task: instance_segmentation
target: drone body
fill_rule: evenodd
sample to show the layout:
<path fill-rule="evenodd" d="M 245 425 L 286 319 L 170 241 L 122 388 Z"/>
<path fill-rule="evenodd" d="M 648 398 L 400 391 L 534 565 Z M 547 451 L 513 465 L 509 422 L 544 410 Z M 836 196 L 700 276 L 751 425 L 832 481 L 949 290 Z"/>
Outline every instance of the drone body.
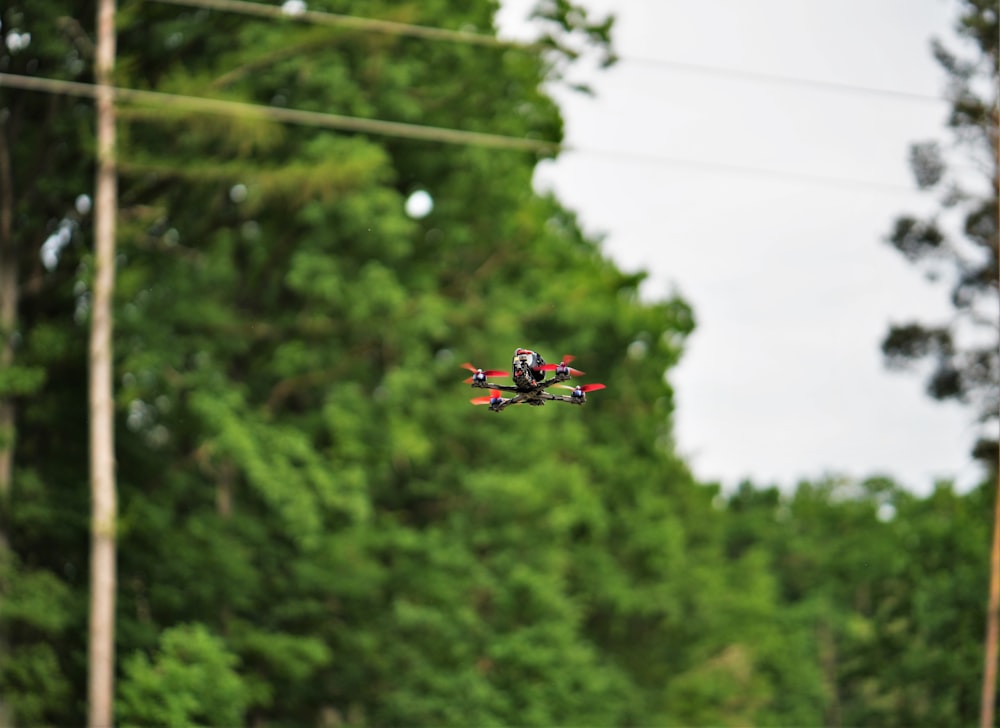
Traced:
<path fill-rule="evenodd" d="M 541 406 L 550 400 L 580 405 L 586 403 L 586 392 L 606 388 L 603 384 L 578 385 L 573 387 L 561 383 L 574 376 L 585 373 L 567 366 L 573 359 L 572 355 L 565 355 L 559 364 L 546 364 L 540 354 L 528 349 L 518 348 L 514 353 L 510 375 L 515 385 L 499 385 L 489 382 L 489 378 L 508 375 L 505 371 L 494 370 L 481 370 L 468 363 L 461 365 L 474 373 L 464 381 L 474 388 L 486 388 L 491 390 L 490 395 L 469 400 L 474 404 L 488 404 L 492 411 L 499 412 L 511 405 L 522 404 Z M 545 390 L 553 384 L 572 391 L 570 395 L 556 395 Z M 502 392 L 514 392 L 515 396 L 506 399 L 502 396 Z M 552 377 L 546 379 L 546 372 L 555 372 Z"/>

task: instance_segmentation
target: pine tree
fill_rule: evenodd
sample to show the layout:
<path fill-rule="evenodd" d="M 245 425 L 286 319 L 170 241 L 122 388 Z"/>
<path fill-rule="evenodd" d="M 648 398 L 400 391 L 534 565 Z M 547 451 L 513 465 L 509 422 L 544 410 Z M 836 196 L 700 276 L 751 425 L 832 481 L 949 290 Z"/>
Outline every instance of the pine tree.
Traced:
<path fill-rule="evenodd" d="M 954 150 L 964 152 L 978 174 L 970 175 L 937 140 L 913 144 L 910 159 L 919 188 L 938 192 L 942 210 L 924 220 L 907 214 L 897 218 L 888 240 L 907 260 L 926 265 L 932 278 L 950 268 L 951 301 L 956 314 L 946 322 L 934 325 L 917 322 L 892 325 L 881 346 L 888 362 L 893 367 L 906 367 L 926 358 L 933 364 L 927 384 L 928 395 L 938 400 L 958 400 L 973 406 L 984 433 L 973 451 L 994 472 L 998 457 L 996 429 L 1000 410 L 1000 342 L 997 335 L 998 279 L 998 219 L 1000 174 L 998 136 L 998 36 L 1000 29 L 996 4 L 987 0 L 960 0 L 959 35 L 969 40 L 974 56 L 965 60 L 936 40 L 933 47 L 935 57 L 948 74 L 951 112 L 948 122 L 954 138 Z"/>

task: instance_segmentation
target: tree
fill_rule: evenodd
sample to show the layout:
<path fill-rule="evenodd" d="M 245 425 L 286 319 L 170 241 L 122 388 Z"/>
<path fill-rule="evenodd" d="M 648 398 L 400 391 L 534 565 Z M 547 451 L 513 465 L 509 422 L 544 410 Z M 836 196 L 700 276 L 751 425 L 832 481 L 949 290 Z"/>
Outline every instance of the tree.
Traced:
<path fill-rule="evenodd" d="M 86 389 L 82 366 L 86 355 L 85 338 L 75 324 L 52 328 L 49 313 L 70 310 L 84 298 L 72 292 L 79 271 L 65 264 L 74 254 L 89 207 L 93 159 L 81 147 L 92 105 L 73 98 L 14 92 L 4 88 L 0 108 L 0 599 L 4 607 L 0 616 L 0 693 L 0 721 L 12 724 L 48 723 L 54 707 L 72 701 L 77 685 L 66 672 L 66 633 L 87 634 L 67 570 L 86 575 L 88 568 L 73 555 L 64 561 L 40 559 L 33 547 L 39 521 L 80 524 L 72 513 L 58 508 L 39 520 L 39 496 L 45 493 L 80 513 L 87 512 L 86 489 L 74 494 L 56 484 L 74 482 L 75 474 L 86 471 L 86 458 L 66 468 L 65 454 L 83 455 L 76 443 L 85 438 L 86 402 L 79 397 Z M 94 44 L 83 27 L 91 27 L 96 14 L 94 4 L 46 0 L 36 3 L 7 3 L 0 14 L 5 42 L 0 47 L 0 67 L 4 72 L 69 80 L 85 80 Z M 65 413 L 60 444 L 42 442 L 31 434 L 32 404 L 36 399 Z M 58 528 L 45 536 L 82 555 L 88 552 L 74 528 L 71 534 Z M 49 272 L 46 267 L 56 250 L 65 252 L 63 269 Z M 53 467 L 45 474 L 28 464 L 48 461 Z M 63 368 L 70 359 L 80 363 Z M 83 24 L 72 19 L 78 12 Z"/>
<path fill-rule="evenodd" d="M 920 360 L 930 359 L 932 368 L 927 383 L 927 394 L 938 400 L 952 399 L 972 405 L 985 430 L 973 452 L 994 472 L 998 457 L 996 428 L 1000 417 L 1000 342 L 998 335 L 998 186 L 1000 182 L 1000 147 L 998 143 L 998 11 L 992 0 L 960 0 L 961 13 L 956 27 L 961 36 L 971 41 L 976 57 L 963 59 L 935 40 L 933 53 L 948 75 L 951 112 L 948 122 L 954 138 L 954 147 L 947 151 L 937 140 L 913 144 L 909 158 L 919 188 L 938 192 L 942 211 L 923 220 L 911 215 L 900 216 L 887 240 L 910 261 L 926 265 L 934 277 L 949 268 L 954 316 L 946 322 L 931 324 L 915 322 L 892 325 L 881 346 L 890 367 L 907 367 Z M 974 164 L 975 175 L 951 160 L 959 152 L 965 152 L 965 161 Z"/>
<path fill-rule="evenodd" d="M 785 634 L 778 655 L 792 660 L 784 703 L 800 712 L 784 714 L 775 724 L 892 725 L 973 724 L 979 712 L 977 684 L 986 569 L 989 525 L 983 515 L 991 510 L 994 495 L 988 482 L 966 494 L 958 494 L 949 484 L 940 484 L 928 497 L 917 497 L 885 478 L 871 478 L 860 482 L 838 479 L 802 483 L 788 496 L 744 484 L 727 502 L 727 532 L 730 549 L 736 554 L 758 551 L 767 562 L 779 596 L 775 608 Z"/>
<path fill-rule="evenodd" d="M 458 720 L 453 700 L 490 722 L 618 715 L 626 704 L 613 688 L 622 682 L 583 635 L 583 616 L 563 582 L 569 559 L 565 521 L 517 530 L 503 518 L 485 543 L 466 506 L 488 517 L 493 480 L 478 484 L 465 439 L 482 417 L 460 398 L 446 404 L 413 393 L 452 384 L 458 369 L 451 345 L 497 354 L 495 340 L 547 339 L 610 361 L 641 334 L 648 352 L 641 379 L 666 396 L 661 371 L 673 361 L 691 319 L 682 301 L 651 307 L 637 301 L 638 277 L 618 273 L 556 201 L 531 194 L 533 155 L 385 140 L 137 107 L 121 110 L 121 240 L 115 303 L 117 451 L 121 502 L 118 651 L 154 655 L 163 633 L 179 623 L 204 622 L 225 639 L 253 690 L 247 707 L 251 715 L 303 723 L 324 709 L 388 720 Z M 554 104 L 539 90 L 547 66 L 536 54 L 424 45 L 411 39 L 360 36 L 141 3 L 123 7 L 118 83 L 272 103 L 277 97 L 306 108 L 558 139 L 560 123 Z M 19 411 L 13 544 L 33 572 L 56 571 L 72 588 L 71 625 L 84 615 L 81 554 L 86 533 L 73 476 L 87 460 L 72 434 L 85 423 L 81 327 L 91 314 L 91 239 L 83 233 L 82 246 L 62 246 L 37 281 L 47 295 L 21 297 L 22 362 L 43 367 L 52 379 Z M 57 632 L 56 658 L 43 663 L 66 679 L 35 683 L 72 688 L 69 700 L 42 700 L 31 720 L 78 723 L 82 639 L 54 627 L 43 633 L 21 630 L 6 684 L 24 690 L 28 652 Z M 553 420 L 530 423 L 533 467 L 510 463 L 500 484 L 557 480 L 574 450 L 544 446 Z M 458 13 L 427 6 L 426 24 L 490 27 L 492 9 L 486 5 Z M 401 200 L 416 183 L 433 190 L 435 214 L 418 224 L 405 216 Z M 59 58 L 67 44 L 43 18 L 33 28 L 35 43 Z M 166 658 L 127 661 L 127 697 Z M 432 644 L 416 672 L 412 646 L 434 625 L 452 640 Z M 136 10 L 163 17 L 145 38 L 127 31 Z M 55 148 L 52 128 L 39 124 L 23 149 Z M 484 594 L 471 609 L 466 566 L 483 575 Z M 61 140 L 86 160 L 91 129 Z M 666 404 L 632 427 L 652 439 Z M 25 205 L 24 232 L 46 228 L 40 209 Z M 561 429 L 566 442 L 586 442 L 585 424 L 570 421 Z M 591 480 L 578 468 L 561 493 L 585 493 Z M 518 567 L 516 555 L 529 543 L 538 543 L 536 561 Z M 533 505 L 543 516 L 557 505 L 546 496 Z M 481 451 L 488 462 L 503 458 L 502 446 Z M 539 693 L 537 676 L 563 678 Z M 87 167 L 68 182 L 87 190 Z M 37 269 L 38 244 L 21 248 Z M 14 693 L 21 706 L 40 696 Z M 498 699 L 497 683 L 517 700 Z M 601 336 L 581 325 L 586 315 Z"/>
<path fill-rule="evenodd" d="M 200 624 L 172 626 L 161 634 L 159 650 L 152 661 L 139 651 L 128 658 L 124 667 L 124 679 L 117 713 L 121 724 L 127 726 L 185 726 L 194 725 L 228 727 L 242 723 L 250 692 L 237 673 L 238 658 L 227 650 L 226 643 Z"/>
<path fill-rule="evenodd" d="M 891 327 L 881 346 L 891 366 L 906 366 L 921 358 L 933 361 L 926 392 L 937 400 L 953 399 L 973 405 L 984 431 L 972 451 L 1000 486 L 1000 442 L 996 430 L 1000 420 L 1000 322 L 997 315 L 1000 272 L 998 261 L 1000 238 L 1000 78 L 998 51 L 1000 28 L 997 5 L 989 0 L 961 0 L 957 31 L 971 41 L 975 55 L 971 60 L 962 59 L 936 40 L 933 53 L 949 76 L 949 99 L 952 105 L 948 124 L 953 132 L 956 148 L 965 152 L 987 184 L 971 189 L 969 175 L 950 167 L 938 141 L 915 143 L 911 149 L 911 163 L 919 188 L 938 190 L 943 214 L 922 221 L 910 215 L 898 218 L 888 241 L 911 261 L 949 265 L 953 275 L 951 301 L 956 313 L 949 322 L 931 325 L 914 322 Z M 994 520 L 994 540 L 985 649 L 981 723 L 991 725 L 994 712 L 1000 587 L 1000 509 Z"/>

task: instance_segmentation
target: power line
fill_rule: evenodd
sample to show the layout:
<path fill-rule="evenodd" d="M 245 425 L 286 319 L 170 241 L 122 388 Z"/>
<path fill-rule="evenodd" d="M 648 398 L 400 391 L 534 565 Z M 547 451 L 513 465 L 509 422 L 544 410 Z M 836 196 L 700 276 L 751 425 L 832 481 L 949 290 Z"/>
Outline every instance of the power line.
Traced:
<path fill-rule="evenodd" d="M 837 82 L 786 76 L 762 72 L 689 63 L 669 60 L 640 57 L 623 56 L 621 60 L 638 64 L 671 68 L 679 71 L 734 78 L 754 82 L 787 85 L 874 96 L 881 96 L 914 102 L 942 104 L 947 103 L 946 99 L 929 94 Z"/>
<path fill-rule="evenodd" d="M 530 50 L 542 47 L 538 44 L 504 40 L 490 35 L 363 17 L 308 10 L 287 10 L 283 7 L 245 0 L 148 0 L 172 5 L 210 9 L 272 19 L 291 20 L 369 32 L 485 46 Z M 620 62 L 675 69 L 680 71 L 732 78 L 753 82 L 787 85 L 871 96 L 878 96 L 919 103 L 945 103 L 944 99 L 934 95 L 831 81 L 786 76 L 778 74 L 644 57 L 624 55 L 619 57 Z"/>
<path fill-rule="evenodd" d="M 454 144 L 553 154 L 562 149 L 556 142 L 429 126 L 270 106 L 258 104 L 117 87 L 111 87 L 115 101 L 170 107 L 192 111 L 258 118 L 278 122 L 394 137 Z M 7 86 L 27 90 L 95 98 L 100 87 L 96 85 L 55 79 L 0 73 L 0 87 Z"/>
<path fill-rule="evenodd" d="M 170 107 L 196 112 L 250 117 L 284 123 L 426 141 L 548 154 L 575 153 L 600 155 L 640 162 L 698 169 L 711 172 L 724 172 L 840 187 L 873 189 L 885 192 L 910 193 L 913 189 L 903 185 L 725 163 L 681 158 L 631 151 L 566 145 L 555 142 L 444 128 L 261 105 L 251 103 L 113 87 L 112 92 L 116 101 Z M 0 85 L 25 90 L 92 98 L 97 97 L 98 85 L 54 79 L 0 73 Z"/>
<path fill-rule="evenodd" d="M 914 193 L 913 187 L 894 183 L 866 180 L 787 170 L 783 170 L 732 163 L 701 160 L 656 154 L 649 154 L 630 151 L 588 147 L 577 147 L 566 145 L 560 151 L 571 153 L 577 152 L 618 158 L 643 163 L 656 163 L 676 167 L 683 167 L 706 172 L 734 174 L 813 184 L 850 189 L 862 188 L 893 193 Z"/>
<path fill-rule="evenodd" d="M 524 44 L 503 40 L 491 35 L 467 31 L 455 30 L 364 17 L 301 9 L 284 9 L 289 6 L 277 6 L 243 0 L 151 0 L 156 2 L 217 10 L 273 19 L 290 20 L 362 31 L 420 38 L 428 40 L 443 41 L 495 47 L 525 47 Z"/>

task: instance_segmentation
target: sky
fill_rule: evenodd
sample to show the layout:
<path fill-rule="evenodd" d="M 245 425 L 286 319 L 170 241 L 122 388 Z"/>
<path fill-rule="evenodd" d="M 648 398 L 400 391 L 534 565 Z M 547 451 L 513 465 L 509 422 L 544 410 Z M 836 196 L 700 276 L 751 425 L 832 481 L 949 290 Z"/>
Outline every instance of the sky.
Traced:
<path fill-rule="evenodd" d="M 981 472 L 968 454 L 976 435 L 973 409 L 929 399 L 921 372 L 901 373 L 886 369 L 879 346 L 890 322 L 943 320 L 949 313 L 947 286 L 933 285 L 884 241 L 897 216 L 937 211 L 936 199 L 916 190 L 907 160 L 911 143 L 932 139 L 949 142 L 944 73 L 931 54 L 932 37 L 955 45 L 953 0 L 840 0 L 836 3 L 796 0 L 577 0 L 596 19 L 615 12 L 614 47 L 623 60 L 607 71 L 582 64 L 568 79 L 587 82 L 596 93 L 592 98 L 556 85 L 551 89 L 564 113 L 568 152 L 536 169 L 535 188 L 554 191 L 590 234 L 604 236 L 604 251 L 626 271 L 648 271 L 642 294 L 652 300 L 678 293 L 693 306 L 697 324 L 680 365 L 668 373 L 677 401 L 674 428 L 678 449 L 700 479 L 733 487 L 743 479 L 792 488 L 800 479 L 889 475 L 914 492 L 928 492 L 938 479 L 954 479 L 962 489 L 976 484 Z M 526 19 L 533 0 L 504 0 L 498 19 L 502 38 L 530 39 L 533 31 Z"/>

